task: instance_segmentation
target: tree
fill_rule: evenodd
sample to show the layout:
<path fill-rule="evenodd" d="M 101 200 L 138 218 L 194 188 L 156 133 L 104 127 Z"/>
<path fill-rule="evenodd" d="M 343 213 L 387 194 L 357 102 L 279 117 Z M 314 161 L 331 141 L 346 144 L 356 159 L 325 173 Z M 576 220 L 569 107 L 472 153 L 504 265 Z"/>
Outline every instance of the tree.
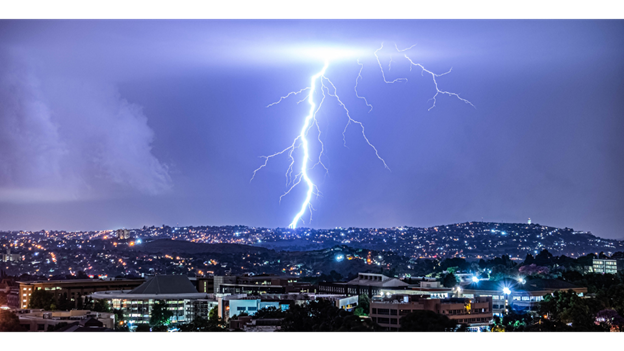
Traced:
<path fill-rule="evenodd" d="M 456 286 L 458 282 L 457 279 L 453 273 L 450 273 L 443 277 L 443 286 L 449 288 L 451 288 Z"/>
<path fill-rule="evenodd" d="M 363 319 L 335 306 L 332 301 L 322 299 L 309 302 L 310 303 L 303 305 L 294 305 L 288 310 L 284 312 L 284 318 L 281 324 L 281 331 L 372 331 L 381 329 L 378 325 L 367 318 Z"/>
<path fill-rule="evenodd" d="M 147 324 L 138 324 L 135 330 L 135 332 L 150 332 L 151 330 L 150 326 Z"/>
<path fill-rule="evenodd" d="M 210 321 L 215 321 L 219 319 L 218 313 L 218 309 L 217 307 L 213 307 L 210 311 L 208 317 Z"/>
<path fill-rule="evenodd" d="M 363 311 L 363 314 L 367 316 L 369 314 L 370 308 L 370 299 L 368 295 L 364 294 L 363 295 L 359 295 L 358 300 L 358 307 L 361 307 Z"/>
<path fill-rule="evenodd" d="M 165 326 L 169 324 L 169 319 L 173 316 L 173 312 L 169 311 L 164 300 L 158 300 L 153 304 L 152 309 L 151 317 L 149 322 L 150 326 L 155 327 Z"/>
<path fill-rule="evenodd" d="M 0 332 L 23 331 L 24 331 L 20 323 L 19 319 L 17 315 L 10 311 L 0 310 Z"/>
<path fill-rule="evenodd" d="M 490 330 L 493 332 L 505 332 L 505 328 L 503 324 L 502 325 L 502 320 L 500 317 L 496 316 L 494 316 L 493 319 L 493 323 L 494 324 L 490 325 Z"/>
<path fill-rule="evenodd" d="M 70 310 L 74 308 L 75 304 L 67 298 L 66 293 L 60 295 L 57 302 L 57 309 L 62 310 Z"/>
<path fill-rule="evenodd" d="M 30 300 L 28 307 L 31 309 L 56 310 L 56 303 L 55 298 L 53 293 L 46 291 L 42 289 L 37 289 L 32 292 Z"/>
<path fill-rule="evenodd" d="M 154 332 L 167 332 L 168 330 L 168 326 L 166 325 L 161 325 L 159 326 L 155 326 L 151 327 L 151 331 Z"/>
<path fill-rule="evenodd" d="M 113 329 L 120 331 L 127 331 L 127 325 L 125 325 L 125 320 L 122 309 L 114 309 L 113 312 L 115 316 L 115 328 Z"/>
<path fill-rule="evenodd" d="M 589 299 L 583 299 L 571 290 L 565 292 L 557 291 L 550 295 L 545 295 L 544 300 L 540 302 L 539 307 L 540 315 L 547 315 L 549 320 L 553 322 L 557 322 L 567 324 L 571 323 L 573 331 L 604 331 L 604 327 L 597 326 L 595 322 L 596 316 L 599 309 L 599 302 Z"/>
<path fill-rule="evenodd" d="M 400 321 L 401 326 L 399 330 L 402 331 L 423 331 L 427 332 L 444 331 L 454 331 L 457 325 L 458 324 L 445 316 L 429 310 L 416 310 L 402 317 Z"/>
<path fill-rule="evenodd" d="M 526 265 L 519 268 L 519 273 L 526 276 L 539 275 L 547 275 L 550 273 L 550 269 L 548 267 L 544 266 L 538 266 L 535 264 L 529 264 L 531 265 Z"/>
<path fill-rule="evenodd" d="M 76 278 L 79 279 L 89 279 L 89 277 L 85 272 L 81 270 L 82 271 L 78 271 Z"/>
<path fill-rule="evenodd" d="M 520 313 L 513 309 L 514 308 L 510 305 L 502 319 L 499 319 L 497 324 L 504 328 L 505 330 L 510 332 L 515 331 L 522 331 L 526 330 L 527 326 L 533 324 L 534 320 L 530 314 L 526 313 Z"/>
<path fill-rule="evenodd" d="M 285 312 L 275 307 L 271 306 L 270 307 L 266 307 L 259 310 L 258 310 L 254 316 L 254 318 L 258 319 L 261 318 L 282 318 L 285 316 Z"/>
<path fill-rule="evenodd" d="M 208 331 L 212 332 L 217 331 L 227 331 L 225 324 L 222 320 L 217 317 L 217 320 L 212 320 L 208 319 L 208 320 L 201 317 L 197 317 L 190 323 L 180 325 L 180 331 L 185 332 L 203 332 Z"/>
<path fill-rule="evenodd" d="M 107 300 L 101 299 L 96 299 L 93 304 L 93 311 L 100 312 L 110 312 L 110 307 Z"/>
<path fill-rule="evenodd" d="M 600 310 L 596 315 L 596 322 L 605 324 L 607 328 L 614 328 L 621 332 L 624 328 L 624 318 L 619 315 L 615 310 L 611 309 Z"/>
<path fill-rule="evenodd" d="M 553 265 L 553 256 L 548 250 L 544 249 L 537 255 L 535 257 L 534 263 L 539 266 L 546 266 Z"/>

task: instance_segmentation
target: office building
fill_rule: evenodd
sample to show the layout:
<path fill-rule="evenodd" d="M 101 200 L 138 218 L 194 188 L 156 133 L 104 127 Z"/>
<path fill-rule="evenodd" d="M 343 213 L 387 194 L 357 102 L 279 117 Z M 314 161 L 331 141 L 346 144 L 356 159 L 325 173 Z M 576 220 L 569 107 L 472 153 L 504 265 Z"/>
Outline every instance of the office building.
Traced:
<path fill-rule="evenodd" d="M 426 296 L 400 294 L 387 297 L 373 299 L 370 304 L 370 317 L 383 328 L 388 331 L 399 330 L 401 325 L 401 318 L 412 312 L 420 310 L 426 310 L 441 314 L 446 316 L 457 323 L 457 325 L 466 324 L 474 330 L 487 328 L 493 317 L 492 308 L 492 297 L 435 299 L 431 299 Z"/>
<path fill-rule="evenodd" d="M 322 299 L 332 301 L 336 307 L 351 311 L 358 305 L 358 296 L 348 297 L 344 295 L 326 294 L 311 294 L 291 293 L 289 294 L 265 294 L 256 296 L 244 294 L 222 295 L 217 295 L 219 317 L 227 320 L 242 313 L 253 315 L 259 310 L 265 308 L 275 308 L 284 311 L 289 309 L 293 306 L 306 304 L 312 301 Z"/>
<path fill-rule="evenodd" d="M 624 259 L 593 259 L 593 272 L 597 273 L 606 274 L 617 274 L 618 271 L 624 270 Z"/>
<path fill-rule="evenodd" d="M 580 287 L 564 281 L 553 279 L 532 279 L 523 283 L 515 280 L 489 281 L 481 281 L 470 284 L 461 289 L 461 296 L 469 298 L 478 297 L 491 297 L 493 301 L 493 309 L 494 315 L 501 316 L 505 310 L 510 306 L 517 311 L 536 311 L 538 302 L 542 301 L 544 296 L 559 291 L 566 291 L 571 290 L 580 296 L 584 296 L 587 292 L 587 287 Z"/>
<path fill-rule="evenodd" d="M 111 279 L 80 279 L 41 281 L 18 281 L 20 301 L 19 308 L 23 309 L 27 309 L 29 304 L 31 295 L 34 290 L 41 289 L 48 291 L 54 294 L 57 299 L 63 296 L 69 301 L 74 301 L 74 306 L 78 306 L 78 300 L 91 293 L 98 291 L 132 289 L 137 287 L 146 281 L 143 279 L 130 279 L 115 278 Z"/>
<path fill-rule="evenodd" d="M 173 312 L 170 323 L 188 323 L 198 316 L 207 319 L 210 309 L 217 305 L 214 295 L 198 292 L 186 276 L 176 275 L 157 275 L 150 278 L 141 285 L 132 290 L 98 291 L 88 296 L 95 300 L 99 299 L 106 300 L 112 308 L 122 310 L 126 322 L 130 326 L 149 323 L 154 304 L 164 302 L 168 310 Z"/>
<path fill-rule="evenodd" d="M 381 294 L 383 292 L 393 292 L 406 290 L 408 288 L 408 284 L 396 278 L 388 277 L 382 274 L 366 273 L 359 273 L 357 278 L 354 279 L 347 282 L 332 282 L 334 283 L 323 282 L 319 283 L 318 292 L 328 294 L 338 294 L 350 296 L 357 295 L 367 295 L 370 297 Z"/>

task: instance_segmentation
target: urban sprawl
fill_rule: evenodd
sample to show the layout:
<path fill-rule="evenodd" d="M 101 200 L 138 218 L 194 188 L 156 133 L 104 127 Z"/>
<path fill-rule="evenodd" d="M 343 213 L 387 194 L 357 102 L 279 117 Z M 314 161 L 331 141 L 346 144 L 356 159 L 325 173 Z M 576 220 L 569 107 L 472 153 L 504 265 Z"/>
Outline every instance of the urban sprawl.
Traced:
<path fill-rule="evenodd" d="M 624 241 L 599 238 L 590 233 L 539 225 L 530 221 L 526 223 L 469 222 L 425 228 L 403 227 L 386 228 L 276 229 L 240 226 L 150 227 L 96 231 L 22 231 L 0 232 L 0 280 L 0 331 L 182 331 L 488 331 L 621 331 L 624 321 Z"/>

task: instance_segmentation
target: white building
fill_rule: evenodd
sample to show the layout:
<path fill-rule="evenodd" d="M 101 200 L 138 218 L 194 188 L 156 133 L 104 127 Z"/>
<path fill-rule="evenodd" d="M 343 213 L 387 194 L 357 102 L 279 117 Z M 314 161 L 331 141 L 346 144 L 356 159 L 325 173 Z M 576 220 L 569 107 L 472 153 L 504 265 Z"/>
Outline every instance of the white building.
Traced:
<path fill-rule="evenodd" d="M 173 312 L 170 323 L 189 323 L 197 316 L 207 319 L 211 308 L 216 307 L 217 303 L 214 294 L 199 293 L 186 276 L 176 275 L 158 275 L 149 279 L 144 283 L 133 290 L 109 291 L 96 292 L 88 296 L 95 300 L 98 299 L 107 300 L 112 309 L 122 309 L 125 321 L 128 325 L 145 324 L 149 323 L 154 304 L 164 300 L 167 310 Z"/>

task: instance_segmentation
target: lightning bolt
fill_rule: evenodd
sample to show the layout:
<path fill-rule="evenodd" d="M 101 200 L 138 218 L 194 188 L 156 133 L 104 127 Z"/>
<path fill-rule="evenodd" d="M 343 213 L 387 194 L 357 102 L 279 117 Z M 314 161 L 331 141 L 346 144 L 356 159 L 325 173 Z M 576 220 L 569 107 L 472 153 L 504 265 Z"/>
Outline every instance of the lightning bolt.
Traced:
<path fill-rule="evenodd" d="M 439 94 L 443 94 L 456 97 L 457 98 L 465 103 L 470 105 L 474 108 L 476 107 L 469 101 L 460 97 L 459 94 L 453 93 L 447 91 L 443 91 L 439 89 L 438 84 L 436 78 L 443 76 L 452 72 L 452 68 L 448 71 L 444 73 L 440 74 L 436 74 L 426 69 L 425 67 L 418 63 L 415 63 L 406 55 L 403 56 L 409 61 L 410 65 L 410 70 L 412 66 L 420 67 L 422 70 L 422 72 L 425 72 L 431 75 L 436 89 L 436 94 L 429 100 L 433 100 L 433 105 L 427 110 L 429 111 L 435 107 L 436 107 L 436 99 Z"/>
<path fill-rule="evenodd" d="M 313 190 L 315 186 L 310 179 L 307 173 L 307 165 L 309 158 L 308 142 L 306 136 L 308 130 L 313 118 L 316 122 L 315 115 L 316 114 L 315 107 L 316 105 L 314 101 L 313 96 L 316 86 L 316 80 L 323 76 L 330 62 L 326 61 L 322 70 L 313 76 L 311 82 L 311 92 L 308 98 L 308 102 L 310 105 L 310 110 L 304 121 L 304 124 L 298 137 L 298 138 L 302 140 L 303 151 L 304 155 L 301 170 L 302 177 L 308 185 L 308 190 L 304 201 L 299 212 L 295 216 L 289 227 L 295 229 L 301 217 L 309 206 Z"/>
<path fill-rule="evenodd" d="M 362 78 L 361 73 L 363 69 L 364 65 L 359 62 L 359 58 L 357 61 L 357 62 L 360 67 L 360 70 L 356 79 L 354 90 L 355 90 L 356 97 L 363 99 L 367 107 L 370 107 L 369 113 L 372 111 L 373 107 L 374 106 L 370 105 L 365 97 L 359 96 L 358 92 L 357 91 L 358 80 Z"/>
<path fill-rule="evenodd" d="M 343 131 L 343 143 L 346 148 L 346 132 L 351 124 L 358 125 L 365 141 L 373 150 L 386 169 L 390 170 L 386 162 L 380 155 L 377 149 L 370 141 L 366 135 L 364 125 L 352 117 L 350 112 L 337 93 L 337 88 L 329 78 L 324 75 L 329 65 L 329 60 L 325 60 L 323 68 L 311 77 L 310 86 L 297 91 L 293 91 L 282 97 L 277 101 L 266 106 L 269 107 L 277 105 L 289 97 L 308 92 L 305 98 L 297 102 L 297 104 L 307 100 L 310 108 L 299 133 L 288 147 L 271 155 L 260 156 L 265 162 L 253 172 L 250 182 L 254 179 L 257 172 L 268 165 L 269 160 L 280 155 L 287 154 L 291 161 L 285 173 L 287 191 L 280 196 L 280 201 L 303 181 L 307 186 L 306 196 L 299 210 L 290 223 L 289 228 L 296 229 L 307 209 L 310 213 L 310 222 L 312 218 L 312 213 L 314 209 L 311 203 L 312 195 L 322 196 L 319 189 L 311 180 L 308 171 L 313 169 L 318 165 L 322 166 L 327 176 L 328 168 L 322 163 L 322 157 L 325 149 L 321 137 L 321 130 L 316 115 L 321 108 L 327 96 L 335 98 L 337 102 L 344 110 L 347 118 L 347 122 Z M 440 89 L 436 79 L 451 72 L 452 68 L 447 72 L 438 75 L 426 69 L 422 64 L 415 62 L 404 53 L 403 58 L 408 59 L 410 70 L 414 67 L 420 67 L 422 76 L 425 72 L 431 75 L 436 91 L 435 95 L 429 99 L 434 101 L 428 111 L 436 107 L 437 97 L 442 94 L 454 97 L 474 107 L 471 102 L 454 93 Z M 309 153 L 309 142 L 307 138 L 309 132 L 314 126 L 318 130 L 317 139 L 321 147 L 317 161 L 312 167 L 308 168 L 308 163 L 311 159 Z M 373 53 L 377 61 L 384 82 L 390 84 L 402 81 L 407 82 L 407 78 L 397 78 L 391 81 L 386 78 L 378 53 L 384 46 L 382 41 L 380 48 Z M 354 90 L 357 98 L 362 99 L 371 112 L 373 107 L 365 97 L 359 95 L 357 89 L 359 81 L 362 77 L 363 64 L 358 59 L 357 63 L 360 67 L 355 83 Z M 293 176 L 296 160 L 293 154 L 300 147 L 303 153 L 300 171 Z M 314 98 L 317 89 L 323 95 L 317 107 Z M 405 49 L 399 49 L 395 42 L 394 47 L 399 54 L 415 47 L 413 45 Z M 387 68 L 391 70 L 392 56 Z"/>

